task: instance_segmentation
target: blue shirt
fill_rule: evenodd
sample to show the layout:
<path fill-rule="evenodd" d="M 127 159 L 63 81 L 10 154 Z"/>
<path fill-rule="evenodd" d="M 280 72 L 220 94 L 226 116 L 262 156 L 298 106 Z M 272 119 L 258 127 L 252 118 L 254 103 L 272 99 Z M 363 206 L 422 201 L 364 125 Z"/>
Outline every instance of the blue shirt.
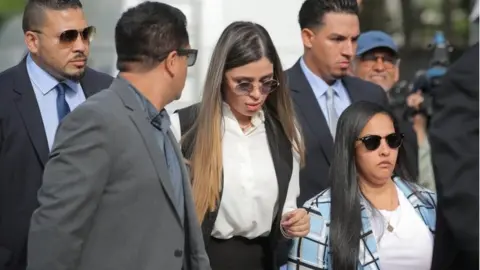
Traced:
<path fill-rule="evenodd" d="M 130 84 L 129 83 L 131 89 L 135 92 L 137 98 L 142 108 L 145 112 L 148 120 L 151 124 L 154 135 L 161 150 L 164 155 L 170 178 L 174 191 L 175 205 L 179 213 L 181 220 L 183 220 L 184 214 L 184 196 L 183 177 L 181 169 L 181 162 L 177 156 L 173 144 L 178 142 L 172 141 L 168 133 L 170 130 L 171 123 L 170 118 L 166 110 L 164 108 L 159 112 L 148 99 Z"/>
<path fill-rule="evenodd" d="M 51 150 L 57 128 L 59 123 L 56 104 L 57 94 L 55 87 L 58 85 L 59 81 L 41 68 L 35 63 L 28 53 L 26 65 L 27 72 L 31 82 L 39 108 L 43 123 L 48 143 L 49 150 Z M 71 111 L 83 102 L 85 101 L 84 91 L 79 83 L 68 80 L 63 82 L 68 85 L 70 89 L 64 94 Z"/>
<path fill-rule="evenodd" d="M 351 103 L 348 93 L 346 89 L 340 80 L 336 80 L 334 84 L 330 86 L 321 78 L 315 74 L 307 67 L 303 58 L 303 56 L 300 61 L 300 65 L 303 72 L 313 91 L 318 103 L 319 104 L 324 116 L 328 116 L 327 107 L 327 102 L 326 93 L 328 88 L 331 87 L 333 88 L 335 93 L 334 100 L 335 108 L 338 116 L 340 116 L 342 113 Z"/>

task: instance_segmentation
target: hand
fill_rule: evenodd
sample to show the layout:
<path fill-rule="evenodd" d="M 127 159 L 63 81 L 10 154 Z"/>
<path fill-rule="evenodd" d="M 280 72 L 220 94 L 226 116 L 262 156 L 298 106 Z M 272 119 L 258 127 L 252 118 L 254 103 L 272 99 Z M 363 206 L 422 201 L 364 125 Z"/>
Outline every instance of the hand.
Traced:
<path fill-rule="evenodd" d="M 306 236 L 309 232 L 310 226 L 310 217 L 305 209 L 300 208 L 295 210 L 294 210 L 287 213 L 282 216 L 281 224 L 283 231 L 291 237 L 302 237 Z"/>
<path fill-rule="evenodd" d="M 421 91 L 419 89 L 417 92 L 410 94 L 407 98 L 407 106 L 408 106 L 417 110 L 421 109 L 420 108 L 420 105 L 424 102 L 424 98 Z"/>

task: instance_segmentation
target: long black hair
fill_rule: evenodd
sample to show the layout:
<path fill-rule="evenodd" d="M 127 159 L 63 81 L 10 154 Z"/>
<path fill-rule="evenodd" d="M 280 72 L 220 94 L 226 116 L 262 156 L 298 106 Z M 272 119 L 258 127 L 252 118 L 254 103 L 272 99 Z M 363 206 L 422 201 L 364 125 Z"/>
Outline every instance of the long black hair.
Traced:
<path fill-rule="evenodd" d="M 330 239 L 332 255 L 332 265 L 334 270 L 352 270 L 357 269 L 360 236 L 362 227 L 361 214 L 361 205 L 360 200 L 362 196 L 357 180 L 358 173 L 355 160 L 355 144 L 359 136 L 363 129 L 372 117 L 380 113 L 387 115 L 391 118 L 394 126 L 395 132 L 400 133 L 398 122 L 393 114 L 386 108 L 382 106 L 371 102 L 362 101 L 354 103 L 343 112 L 338 121 L 335 141 L 333 161 L 330 168 L 329 178 L 331 185 L 331 212 Z M 406 165 L 406 153 L 402 143 L 399 149 L 394 173 L 402 179 L 411 181 Z"/>

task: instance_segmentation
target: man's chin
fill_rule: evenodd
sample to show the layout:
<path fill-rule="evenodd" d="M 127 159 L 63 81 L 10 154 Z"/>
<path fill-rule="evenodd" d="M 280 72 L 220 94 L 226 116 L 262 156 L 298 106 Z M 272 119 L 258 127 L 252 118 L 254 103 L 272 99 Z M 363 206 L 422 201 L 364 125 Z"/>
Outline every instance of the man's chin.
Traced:
<path fill-rule="evenodd" d="M 75 82 L 78 82 L 84 77 L 85 73 L 85 69 L 83 69 L 75 72 L 71 72 L 62 74 L 64 78 Z"/>

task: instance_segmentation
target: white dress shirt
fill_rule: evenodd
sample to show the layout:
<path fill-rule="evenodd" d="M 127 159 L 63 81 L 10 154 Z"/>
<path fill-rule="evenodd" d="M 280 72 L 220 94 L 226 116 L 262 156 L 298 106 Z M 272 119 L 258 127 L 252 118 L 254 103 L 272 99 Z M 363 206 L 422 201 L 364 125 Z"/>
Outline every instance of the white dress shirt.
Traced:
<path fill-rule="evenodd" d="M 399 206 L 395 211 L 379 210 L 380 212 L 373 216 L 373 232 L 377 240 L 381 269 L 392 270 L 402 270 L 406 269 L 425 270 L 430 270 L 433 251 L 433 236 L 426 225 L 401 190 L 397 188 L 397 192 L 399 199 Z M 388 220 L 394 228 L 390 233 L 386 228 Z M 378 215 L 382 214 L 383 218 Z"/>
<path fill-rule="evenodd" d="M 222 150 L 224 182 L 223 193 L 216 221 L 212 233 L 213 238 L 228 239 L 234 236 L 241 236 L 251 239 L 261 236 L 265 236 L 270 233 L 275 213 L 278 208 L 278 184 L 272 157 L 269 148 L 264 121 L 264 115 L 262 111 L 258 112 L 252 119 L 252 126 L 245 134 L 241 129 L 239 124 L 226 103 L 223 104 L 223 119 Z M 293 150 L 293 162 L 292 173 L 284 206 L 282 210 L 282 215 L 297 208 L 296 200 L 299 194 L 299 155 Z M 171 118 L 172 124 L 172 131 L 178 140 L 180 140 L 180 124 L 178 114 L 173 114 Z"/>

